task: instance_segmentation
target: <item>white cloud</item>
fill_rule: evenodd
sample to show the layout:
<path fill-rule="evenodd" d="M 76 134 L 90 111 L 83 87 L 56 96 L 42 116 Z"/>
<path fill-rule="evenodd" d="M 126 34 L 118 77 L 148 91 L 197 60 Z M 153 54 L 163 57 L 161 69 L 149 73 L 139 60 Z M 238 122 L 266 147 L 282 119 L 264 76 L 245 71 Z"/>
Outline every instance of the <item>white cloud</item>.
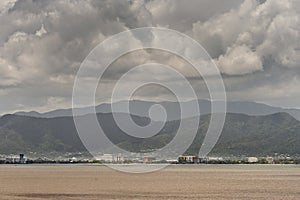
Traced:
<path fill-rule="evenodd" d="M 193 36 L 199 40 L 213 57 L 219 59 L 220 68 L 224 74 L 234 75 L 251 73 L 257 71 L 262 71 L 262 66 L 266 59 L 271 59 L 279 65 L 286 67 L 300 67 L 299 61 L 299 53 L 300 45 L 299 41 L 300 35 L 300 15 L 299 8 L 296 7 L 293 0 L 277 1 L 268 0 L 262 4 L 255 0 L 246 0 L 239 8 L 215 17 L 203 23 L 199 21 L 193 25 Z M 244 59 L 244 64 L 239 63 L 239 66 L 235 66 L 237 59 L 231 60 L 238 55 L 239 59 Z M 236 51 L 241 51 L 240 53 Z"/>
<path fill-rule="evenodd" d="M 218 61 L 218 63 L 220 67 L 221 72 L 231 75 L 241 75 L 263 70 L 263 66 L 259 56 L 254 52 L 247 46 L 245 45 L 241 45 L 243 46 L 239 46 L 233 47 L 228 49 L 225 55 L 221 55 Z"/>
<path fill-rule="evenodd" d="M 40 37 L 45 34 L 47 33 L 47 32 L 44 27 L 44 24 L 42 24 L 41 29 L 37 31 L 36 32 L 35 34 Z"/>
<path fill-rule="evenodd" d="M 7 10 L 13 6 L 16 1 L 17 0 L 1 0 L 0 3 L 0 14 L 2 14 L 2 13 L 7 11 Z"/>

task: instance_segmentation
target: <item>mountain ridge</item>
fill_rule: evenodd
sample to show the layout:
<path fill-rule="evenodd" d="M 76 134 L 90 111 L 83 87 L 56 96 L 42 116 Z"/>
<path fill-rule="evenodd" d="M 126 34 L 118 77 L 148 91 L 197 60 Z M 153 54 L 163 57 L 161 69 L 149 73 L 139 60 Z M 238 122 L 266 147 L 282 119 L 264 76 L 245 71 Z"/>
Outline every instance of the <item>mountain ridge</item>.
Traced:
<path fill-rule="evenodd" d="M 229 155 L 235 156 L 242 155 L 250 155 L 254 156 L 263 155 L 271 155 L 275 153 L 298 155 L 300 154 L 300 122 L 286 113 L 279 113 L 263 116 L 251 116 L 243 114 L 236 114 L 228 113 L 226 119 L 224 128 L 218 143 L 210 154 L 222 156 Z M 13 115 L 3 115 L 0 119 L 0 153 L 39 152 L 51 152 L 53 151 L 61 153 L 68 152 L 77 152 L 86 151 L 77 133 L 74 122 L 72 117 L 41 118 Z M 156 135 L 150 138 L 134 138 L 121 131 L 113 120 L 112 113 L 101 114 L 97 115 L 100 124 L 113 143 L 129 151 L 143 151 L 149 149 L 161 148 L 172 140 L 177 130 L 179 124 L 179 120 L 170 121 L 166 122 L 163 129 Z M 191 154 L 197 153 L 201 145 L 209 123 L 210 115 L 202 115 L 197 135 L 193 143 L 190 147 L 187 152 Z M 139 125 L 147 125 L 150 119 L 145 117 L 130 115 Z M 116 114 L 121 118 L 130 116 L 123 113 Z M 91 115 L 87 115 L 82 117 L 88 120 Z M 190 130 L 183 130 L 187 132 Z M 187 118 L 186 120 L 192 120 Z"/>
<path fill-rule="evenodd" d="M 124 101 L 117 102 L 113 104 L 115 107 L 115 112 L 126 113 L 140 116 L 145 117 L 149 117 L 149 111 L 150 107 L 156 104 L 162 105 L 166 110 L 168 114 L 167 121 L 178 120 L 182 118 L 186 118 L 193 117 L 194 110 L 191 101 L 182 102 L 187 109 L 186 116 L 181 116 L 179 102 L 164 101 L 160 102 L 146 101 L 134 100 L 129 102 L 130 107 L 129 112 L 123 110 L 126 106 L 126 102 Z M 285 108 L 277 107 L 268 105 L 261 103 L 245 101 L 233 101 L 231 102 L 227 102 L 227 113 L 245 114 L 250 115 L 256 116 L 260 116 L 272 114 L 280 112 L 284 112 L 288 113 L 298 120 L 300 121 L 300 109 Z M 43 113 L 35 112 L 37 111 L 23 112 L 17 112 L 13 114 L 24 116 L 29 116 L 45 118 L 50 118 L 71 116 L 73 115 L 72 108 L 66 109 L 59 109 Z M 211 114 L 211 101 L 201 99 L 197 101 L 200 108 L 201 114 Z M 112 113 L 111 105 L 113 105 L 108 103 L 98 104 L 95 108 L 96 113 Z M 78 113 L 80 114 L 78 116 L 86 115 L 91 113 L 92 107 L 85 107 L 81 108 L 75 108 L 77 114 Z M 216 112 L 220 112 L 217 109 Z"/>

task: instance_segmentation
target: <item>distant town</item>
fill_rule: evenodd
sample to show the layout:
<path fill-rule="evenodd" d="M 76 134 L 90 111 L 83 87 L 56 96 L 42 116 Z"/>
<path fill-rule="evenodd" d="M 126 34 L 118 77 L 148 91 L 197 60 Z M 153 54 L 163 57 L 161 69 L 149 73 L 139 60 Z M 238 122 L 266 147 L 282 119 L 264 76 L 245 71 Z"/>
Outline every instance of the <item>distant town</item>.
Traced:
<path fill-rule="evenodd" d="M 0 164 L 74 164 L 95 163 L 104 164 L 108 163 L 113 164 L 132 164 L 130 163 L 159 164 L 165 163 L 174 164 L 300 164 L 300 157 L 290 157 L 289 155 L 279 154 L 281 155 L 276 154 L 272 156 L 258 157 L 249 157 L 243 156 L 235 157 L 200 157 L 193 155 L 186 155 L 180 156 L 176 159 L 159 159 L 153 156 L 140 156 L 135 154 L 131 156 L 125 156 L 121 154 L 100 154 L 96 157 L 88 157 L 82 153 L 66 153 L 65 155 L 56 157 L 55 159 L 42 156 L 38 157 L 26 156 L 23 152 L 17 155 L 13 154 L 7 155 L 0 155 Z"/>

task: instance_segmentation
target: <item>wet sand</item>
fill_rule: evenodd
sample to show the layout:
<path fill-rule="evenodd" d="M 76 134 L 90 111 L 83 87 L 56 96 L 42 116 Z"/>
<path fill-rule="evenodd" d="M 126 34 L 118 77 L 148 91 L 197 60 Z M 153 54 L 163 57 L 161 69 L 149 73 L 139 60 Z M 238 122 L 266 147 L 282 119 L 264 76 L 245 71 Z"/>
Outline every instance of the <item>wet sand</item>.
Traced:
<path fill-rule="evenodd" d="M 14 166 L 10 165 L 0 165 L 0 200 L 94 200 L 99 199 L 104 200 L 119 199 L 126 200 L 130 199 L 134 200 L 171 199 L 244 199 L 300 199 L 300 166 L 272 166 L 246 165 L 242 166 L 238 165 L 233 166 L 229 165 L 224 166 L 220 165 L 187 165 L 181 166 L 177 165 L 173 165 L 163 170 L 156 172 L 144 174 L 128 174 L 115 171 L 104 166 L 94 165 L 18 165 Z"/>

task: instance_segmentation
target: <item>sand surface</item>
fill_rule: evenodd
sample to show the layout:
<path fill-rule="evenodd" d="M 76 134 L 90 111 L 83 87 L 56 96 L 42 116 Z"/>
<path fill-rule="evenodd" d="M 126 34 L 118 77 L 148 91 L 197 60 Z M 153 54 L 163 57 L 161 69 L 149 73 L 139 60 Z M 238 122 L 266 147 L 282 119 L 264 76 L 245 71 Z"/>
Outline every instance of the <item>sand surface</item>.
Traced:
<path fill-rule="evenodd" d="M 118 199 L 150 200 L 155 199 L 219 199 L 270 199 L 274 200 L 279 199 L 300 199 L 300 166 L 260 166 L 256 165 L 246 166 L 216 166 L 186 165 L 182 166 L 176 165 L 157 172 L 145 174 L 128 174 L 115 171 L 104 166 L 94 165 L 52 165 L 48 166 L 18 165 L 14 166 L 10 165 L 0 165 L 0 200 L 94 200 L 99 199 L 103 200 Z"/>

